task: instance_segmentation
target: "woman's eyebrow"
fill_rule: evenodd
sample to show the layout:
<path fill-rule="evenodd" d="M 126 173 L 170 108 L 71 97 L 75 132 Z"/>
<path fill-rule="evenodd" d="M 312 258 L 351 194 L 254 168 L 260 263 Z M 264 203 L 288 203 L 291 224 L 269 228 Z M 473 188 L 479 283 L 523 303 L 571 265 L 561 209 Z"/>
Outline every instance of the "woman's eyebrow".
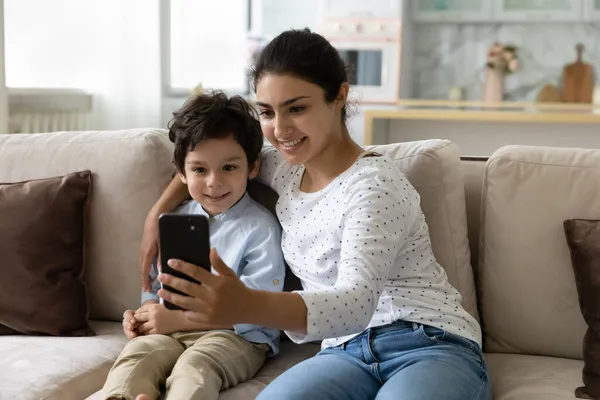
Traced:
<path fill-rule="evenodd" d="M 297 101 L 298 100 L 306 98 L 310 98 L 310 96 L 300 96 L 292 98 L 286 100 L 279 105 L 279 107 L 281 107 L 289 105 Z M 258 101 L 255 103 L 259 106 L 267 108 L 272 108 L 272 106 L 266 103 L 258 102 Z"/>

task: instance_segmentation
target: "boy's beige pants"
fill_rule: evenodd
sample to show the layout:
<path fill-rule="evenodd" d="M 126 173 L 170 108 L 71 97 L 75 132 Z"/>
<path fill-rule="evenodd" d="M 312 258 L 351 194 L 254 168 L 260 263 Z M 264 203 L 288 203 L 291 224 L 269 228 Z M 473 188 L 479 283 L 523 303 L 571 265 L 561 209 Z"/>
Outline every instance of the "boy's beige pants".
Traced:
<path fill-rule="evenodd" d="M 151 399 L 157 399 L 160 394 L 160 386 L 166 386 L 166 400 L 196 399 L 209 400 L 217 399 L 220 391 L 251 379 L 264 364 L 269 346 L 265 344 L 253 344 L 238 336 L 232 331 L 207 331 L 205 332 L 182 332 L 169 335 L 151 335 L 138 337 L 129 341 L 111 369 L 103 388 L 103 395 L 105 399 L 114 397 L 129 400 L 135 400 L 136 396 L 142 393 L 149 395 Z"/>

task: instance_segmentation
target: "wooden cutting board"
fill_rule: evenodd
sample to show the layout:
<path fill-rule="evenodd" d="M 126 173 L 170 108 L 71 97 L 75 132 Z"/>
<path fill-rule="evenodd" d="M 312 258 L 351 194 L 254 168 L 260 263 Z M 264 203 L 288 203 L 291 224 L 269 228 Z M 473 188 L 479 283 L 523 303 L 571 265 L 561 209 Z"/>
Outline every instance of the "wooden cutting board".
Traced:
<path fill-rule="evenodd" d="M 563 70 L 561 98 L 563 102 L 586 103 L 592 103 L 594 86 L 594 70 L 592 66 L 578 59 L 576 62 L 566 65 Z"/>

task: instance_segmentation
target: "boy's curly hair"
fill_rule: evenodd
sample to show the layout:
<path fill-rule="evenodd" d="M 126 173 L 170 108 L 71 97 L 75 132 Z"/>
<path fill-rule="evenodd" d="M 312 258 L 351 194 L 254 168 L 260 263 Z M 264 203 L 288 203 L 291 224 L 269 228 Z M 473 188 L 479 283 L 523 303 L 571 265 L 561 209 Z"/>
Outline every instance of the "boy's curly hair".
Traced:
<path fill-rule="evenodd" d="M 223 91 L 215 91 L 194 96 L 187 100 L 181 108 L 173 113 L 173 117 L 168 124 L 169 137 L 175 146 L 173 160 L 174 165 L 180 173 L 184 173 L 185 157 L 203 140 L 208 139 L 225 138 L 232 135 L 235 140 L 243 149 L 246 155 L 250 167 L 257 161 L 263 145 L 263 136 L 256 110 L 240 96 L 236 95 L 229 98 Z"/>

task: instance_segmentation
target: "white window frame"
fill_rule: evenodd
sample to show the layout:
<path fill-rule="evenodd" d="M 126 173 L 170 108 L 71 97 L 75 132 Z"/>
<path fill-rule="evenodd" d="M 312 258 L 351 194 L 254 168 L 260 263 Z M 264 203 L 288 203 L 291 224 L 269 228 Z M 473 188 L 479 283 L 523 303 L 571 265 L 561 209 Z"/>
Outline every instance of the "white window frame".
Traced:
<path fill-rule="evenodd" d="M 162 96 L 170 98 L 185 98 L 189 97 L 191 88 L 188 90 L 172 87 L 171 82 L 171 0 L 160 0 L 160 36 L 161 78 Z M 253 0 L 247 0 L 248 17 L 246 29 L 249 33 L 252 29 L 252 4 Z M 247 89 L 241 92 L 224 88 L 229 95 L 241 95 L 246 96 L 250 93 Z M 211 0 L 198 0 L 201 1 L 213 1 Z"/>

